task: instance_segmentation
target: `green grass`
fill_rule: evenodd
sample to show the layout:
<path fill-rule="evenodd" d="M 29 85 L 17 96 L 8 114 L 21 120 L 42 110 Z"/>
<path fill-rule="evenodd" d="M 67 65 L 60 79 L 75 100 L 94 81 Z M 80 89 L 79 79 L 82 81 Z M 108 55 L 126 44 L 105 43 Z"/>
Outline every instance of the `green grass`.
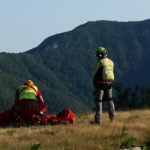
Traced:
<path fill-rule="evenodd" d="M 102 126 L 96 125 L 91 125 L 90 123 L 94 118 L 94 114 L 85 114 L 76 116 L 76 121 L 74 125 L 70 124 L 66 125 L 59 125 L 49 126 L 51 125 L 43 126 L 36 126 L 25 128 L 26 127 L 14 128 L 0 128 L 0 150 L 59 150 L 116 150 L 120 148 L 127 148 L 133 146 L 131 145 L 137 146 L 142 145 L 144 148 L 146 150 L 150 149 L 150 110 L 146 109 L 147 110 L 140 110 L 121 112 L 116 112 L 116 117 L 115 122 L 111 123 L 107 113 L 103 113 L 102 122 Z"/>

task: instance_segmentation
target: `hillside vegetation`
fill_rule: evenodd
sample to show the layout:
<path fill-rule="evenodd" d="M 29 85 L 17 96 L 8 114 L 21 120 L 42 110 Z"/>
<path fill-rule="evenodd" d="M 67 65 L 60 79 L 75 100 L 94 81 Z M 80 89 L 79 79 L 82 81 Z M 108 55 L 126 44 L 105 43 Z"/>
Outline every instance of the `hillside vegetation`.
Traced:
<path fill-rule="evenodd" d="M 93 86 L 92 82 L 93 78 L 93 71 L 97 60 L 95 56 L 95 51 L 99 45 L 105 47 L 108 53 L 108 57 L 114 61 L 115 67 L 115 82 L 124 84 L 124 88 L 129 87 L 133 89 L 137 84 L 141 88 L 144 86 L 150 87 L 150 72 L 149 67 L 150 61 L 149 57 L 150 53 L 150 20 L 143 20 L 145 21 L 131 22 L 101 21 L 89 22 L 79 26 L 71 31 L 51 36 L 47 38 L 38 46 L 26 52 L 17 54 L 9 53 L 0 53 L 0 72 L 1 76 L 0 81 L 0 112 L 10 108 L 14 101 L 15 91 L 18 86 L 23 84 L 27 79 L 31 79 L 40 89 L 43 95 L 47 108 L 47 113 L 57 113 L 65 108 L 71 109 L 73 112 L 77 113 L 90 112 L 92 106 L 94 108 Z M 122 99 L 118 99 L 120 102 L 121 104 Z M 148 97 L 145 101 L 149 101 Z"/>
<path fill-rule="evenodd" d="M 56 125 L 50 126 L 52 125 L 40 126 L 34 126 L 26 128 L 25 127 L 17 128 L 13 128 L 9 127 L 4 129 L 2 127 L 0 130 L 0 150 L 12 150 L 16 149 L 20 150 L 32 150 L 37 147 L 37 149 L 42 150 L 116 150 L 120 148 L 128 148 L 131 146 L 142 146 L 146 150 L 150 150 L 150 118 L 149 120 L 150 112 L 149 108 L 144 110 L 136 110 L 129 111 L 117 112 L 115 122 L 111 123 L 108 118 L 108 114 L 105 112 L 102 119 L 102 126 L 96 125 L 91 125 L 90 122 L 94 119 L 94 114 L 88 114 L 76 115 L 76 121 L 74 125 L 70 124 L 66 125 Z"/>

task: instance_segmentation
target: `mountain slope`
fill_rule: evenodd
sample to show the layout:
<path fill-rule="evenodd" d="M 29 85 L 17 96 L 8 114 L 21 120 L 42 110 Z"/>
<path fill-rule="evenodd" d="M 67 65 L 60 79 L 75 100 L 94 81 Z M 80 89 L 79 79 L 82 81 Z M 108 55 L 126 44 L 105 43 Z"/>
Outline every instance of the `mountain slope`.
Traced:
<path fill-rule="evenodd" d="M 141 86 L 145 85 L 149 86 L 150 83 L 146 81 L 150 81 L 149 72 L 150 71 L 146 71 L 150 60 L 144 58 L 149 56 L 150 50 L 149 52 L 150 25 L 150 20 L 144 20 L 146 21 L 130 22 L 102 21 L 90 22 L 80 26 L 71 31 L 53 36 L 46 39 L 37 47 L 26 52 L 27 53 L 33 55 L 38 55 L 43 61 L 44 65 L 51 69 L 56 75 L 62 83 L 69 87 L 70 91 L 77 95 L 82 99 L 84 103 L 90 106 L 93 102 L 92 92 L 93 88 L 92 82 L 93 74 L 92 74 L 97 60 L 94 55 L 96 50 L 98 46 L 103 46 L 107 49 L 108 53 L 108 57 L 114 61 L 115 65 L 115 82 L 122 82 L 126 86 L 135 87 L 137 84 Z M 145 52 L 148 54 L 145 56 Z"/>
<path fill-rule="evenodd" d="M 95 56 L 95 52 L 98 46 L 102 46 L 106 48 L 108 53 L 108 57 L 114 61 L 115 67 L 115 82 L 121 82 L 126 86 L 135 87 L 138 83 L 141 87 L 143 85 L 150 86 L 150 73 L 149 66 L 150 62 L 149 58 L 150 48 L 150 20 L 144 20 L 146 21 L 130 22 L 102 21 L 90 22 L 80 26 L 71 31 L 59 34 L 46 38 L 39 46 L 24 53 L 14 54 L 0 53 L 0 74 L 1 72 L 0 89 L 1 96 L 0 103 L 1 105 L 0 112 L 11 107 L 14 101 L 15 91 L 18 86 L 24 83 L 26 79 L 31 79 L 40 89 L 43 94 L 43 96 L 48 107 L 48 113 L 57 113 L 64 108 L 68 108 L 76 112 L 83 112 L 90 111 L 90 108 L 94 106 L 94 98 L 92 94 L 93 90 L 93 86 L 92 82 L 93 78 L 93 70 L 97 60 Z"/>
<path fill-rule="evenodd" d="M 43 65 L 42 60 L 38 59 L 34 56 L 27 54 L 13 54 L 1 53 L 0 56 L 0 70 L 1 76 L 0 93 L 1 97 L 0 101 L 1 105 L 0 110 L 1 112 L 12 107 L 15 97 L 15 92 L 18 86 L 24 84 L 24 82 L 28 79 L 32 79 L 35 84 L 39 87 L 43 95 L 43 97 L 47 106 L 47 112 L 50 113 L 58 113 L 61 109 L 65 108 L 69 108 L 76 112 L 80 112 L 87 111 L 88 107 L 75 95 L 70 92 L 67 87 L 59 82 L 58 79 L 54 73 Z"/>
<path fill-rule="evenodd" d="M 138 82 L 147 74 L 143 71 L 147 68 L 147 66 L 143 68 L 147 64 L 148 59 L 145 60 L 145 51 L 148 57 L 150 44 L 149 41 L 150 35 L 149 30 L 150 32 L 150 25 L 149 27 L 150 20 L 144 20 L 146 21 L 132 22 L 123 22 L 105 21 L 89 22 L 74 29 L 74 30 L 64 33 L 53 36 L 46 39 L 37 47 L 33 49 L 25 52 L 31 54 L 39 54 L 44 61 L 44 63 L 56 73 L 60 72 L 66 74 L 65 70 L 63 67 L 75 62 L 76 63 L 87 71 L 88 69 L 88 76 L 89 74 L 91 79 L 92 75 L 92 72 L 95 65 L 96 59 L 94 56 L 95 51 L 98 46 L 103 46 L 107 49 L 108 53 L 108 57 L 112 59 L 115 63 L 115 67 L 116 81 L 123 81 L 127 85 L 140 83 L 138 84 L 148 84 L 146 80 L 142 83 Z M 68 70 L 74 70 L 72 66 L 68 66 Z M 57 69 L 52 66 L 53 64 L 57 66 Z M 140 73 L 140 77 L 136 76 L 137 73 Z M 128 76 L 129 80 L 123 80 Z M 141 72 L 141 68 L 144 73 L 143 75 Z"/>

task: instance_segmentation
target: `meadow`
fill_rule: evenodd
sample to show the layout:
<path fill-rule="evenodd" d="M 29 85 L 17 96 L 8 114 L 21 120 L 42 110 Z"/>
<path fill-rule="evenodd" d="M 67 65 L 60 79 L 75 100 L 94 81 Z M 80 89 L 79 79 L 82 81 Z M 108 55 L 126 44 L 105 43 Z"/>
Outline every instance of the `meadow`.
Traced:
<path fill-rule="evenodd" d="M 11 127 L 4 128 L 0 127 L 0 150 L 59 150 L 116 150 L 120 148 L 126 148 L 132 146 L 132 145 L 137 146 L 143 146 L 143 149 L 146 150 L 150 149 L 150 112 L 149 108 L 144 110 L 120 111 L 116 112 L 116 119 L 112 124 L 109 120 L 107 112 L 103 113 L 102 121 L 102 125 L 93 125 L 89 123 L 94 119 L 94 114 L 88 114 L 76 115 L 76 120 L 75 124 L 60 125 L 56 125 L 36 126 L 15 128 Z"/>

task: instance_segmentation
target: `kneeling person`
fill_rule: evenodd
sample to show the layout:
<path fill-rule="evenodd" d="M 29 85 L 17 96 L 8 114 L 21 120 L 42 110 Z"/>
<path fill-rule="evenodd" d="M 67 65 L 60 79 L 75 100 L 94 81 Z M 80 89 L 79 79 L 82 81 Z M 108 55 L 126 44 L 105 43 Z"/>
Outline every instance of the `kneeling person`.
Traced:
<path fill-rule="evenodd" d="M 29 101 L 29 103 L 32 102 L 37 102 L 38 105 L 39 103 L 40 108 L 39 113 L 42 114 L 44 113 L 46 109 L 46 104 L 45 106 L 44 101 L 41 93 L 37 86 L 35 86 L 33 82 L 31 80 L 27 80 L 24 85 L 18 87 L 17 91 L 16 89 L 15 99 L 15 103 L 13 107 L 15 107 L 19 105 L 20 103 L 24 102 L 28 103 Z"/>

